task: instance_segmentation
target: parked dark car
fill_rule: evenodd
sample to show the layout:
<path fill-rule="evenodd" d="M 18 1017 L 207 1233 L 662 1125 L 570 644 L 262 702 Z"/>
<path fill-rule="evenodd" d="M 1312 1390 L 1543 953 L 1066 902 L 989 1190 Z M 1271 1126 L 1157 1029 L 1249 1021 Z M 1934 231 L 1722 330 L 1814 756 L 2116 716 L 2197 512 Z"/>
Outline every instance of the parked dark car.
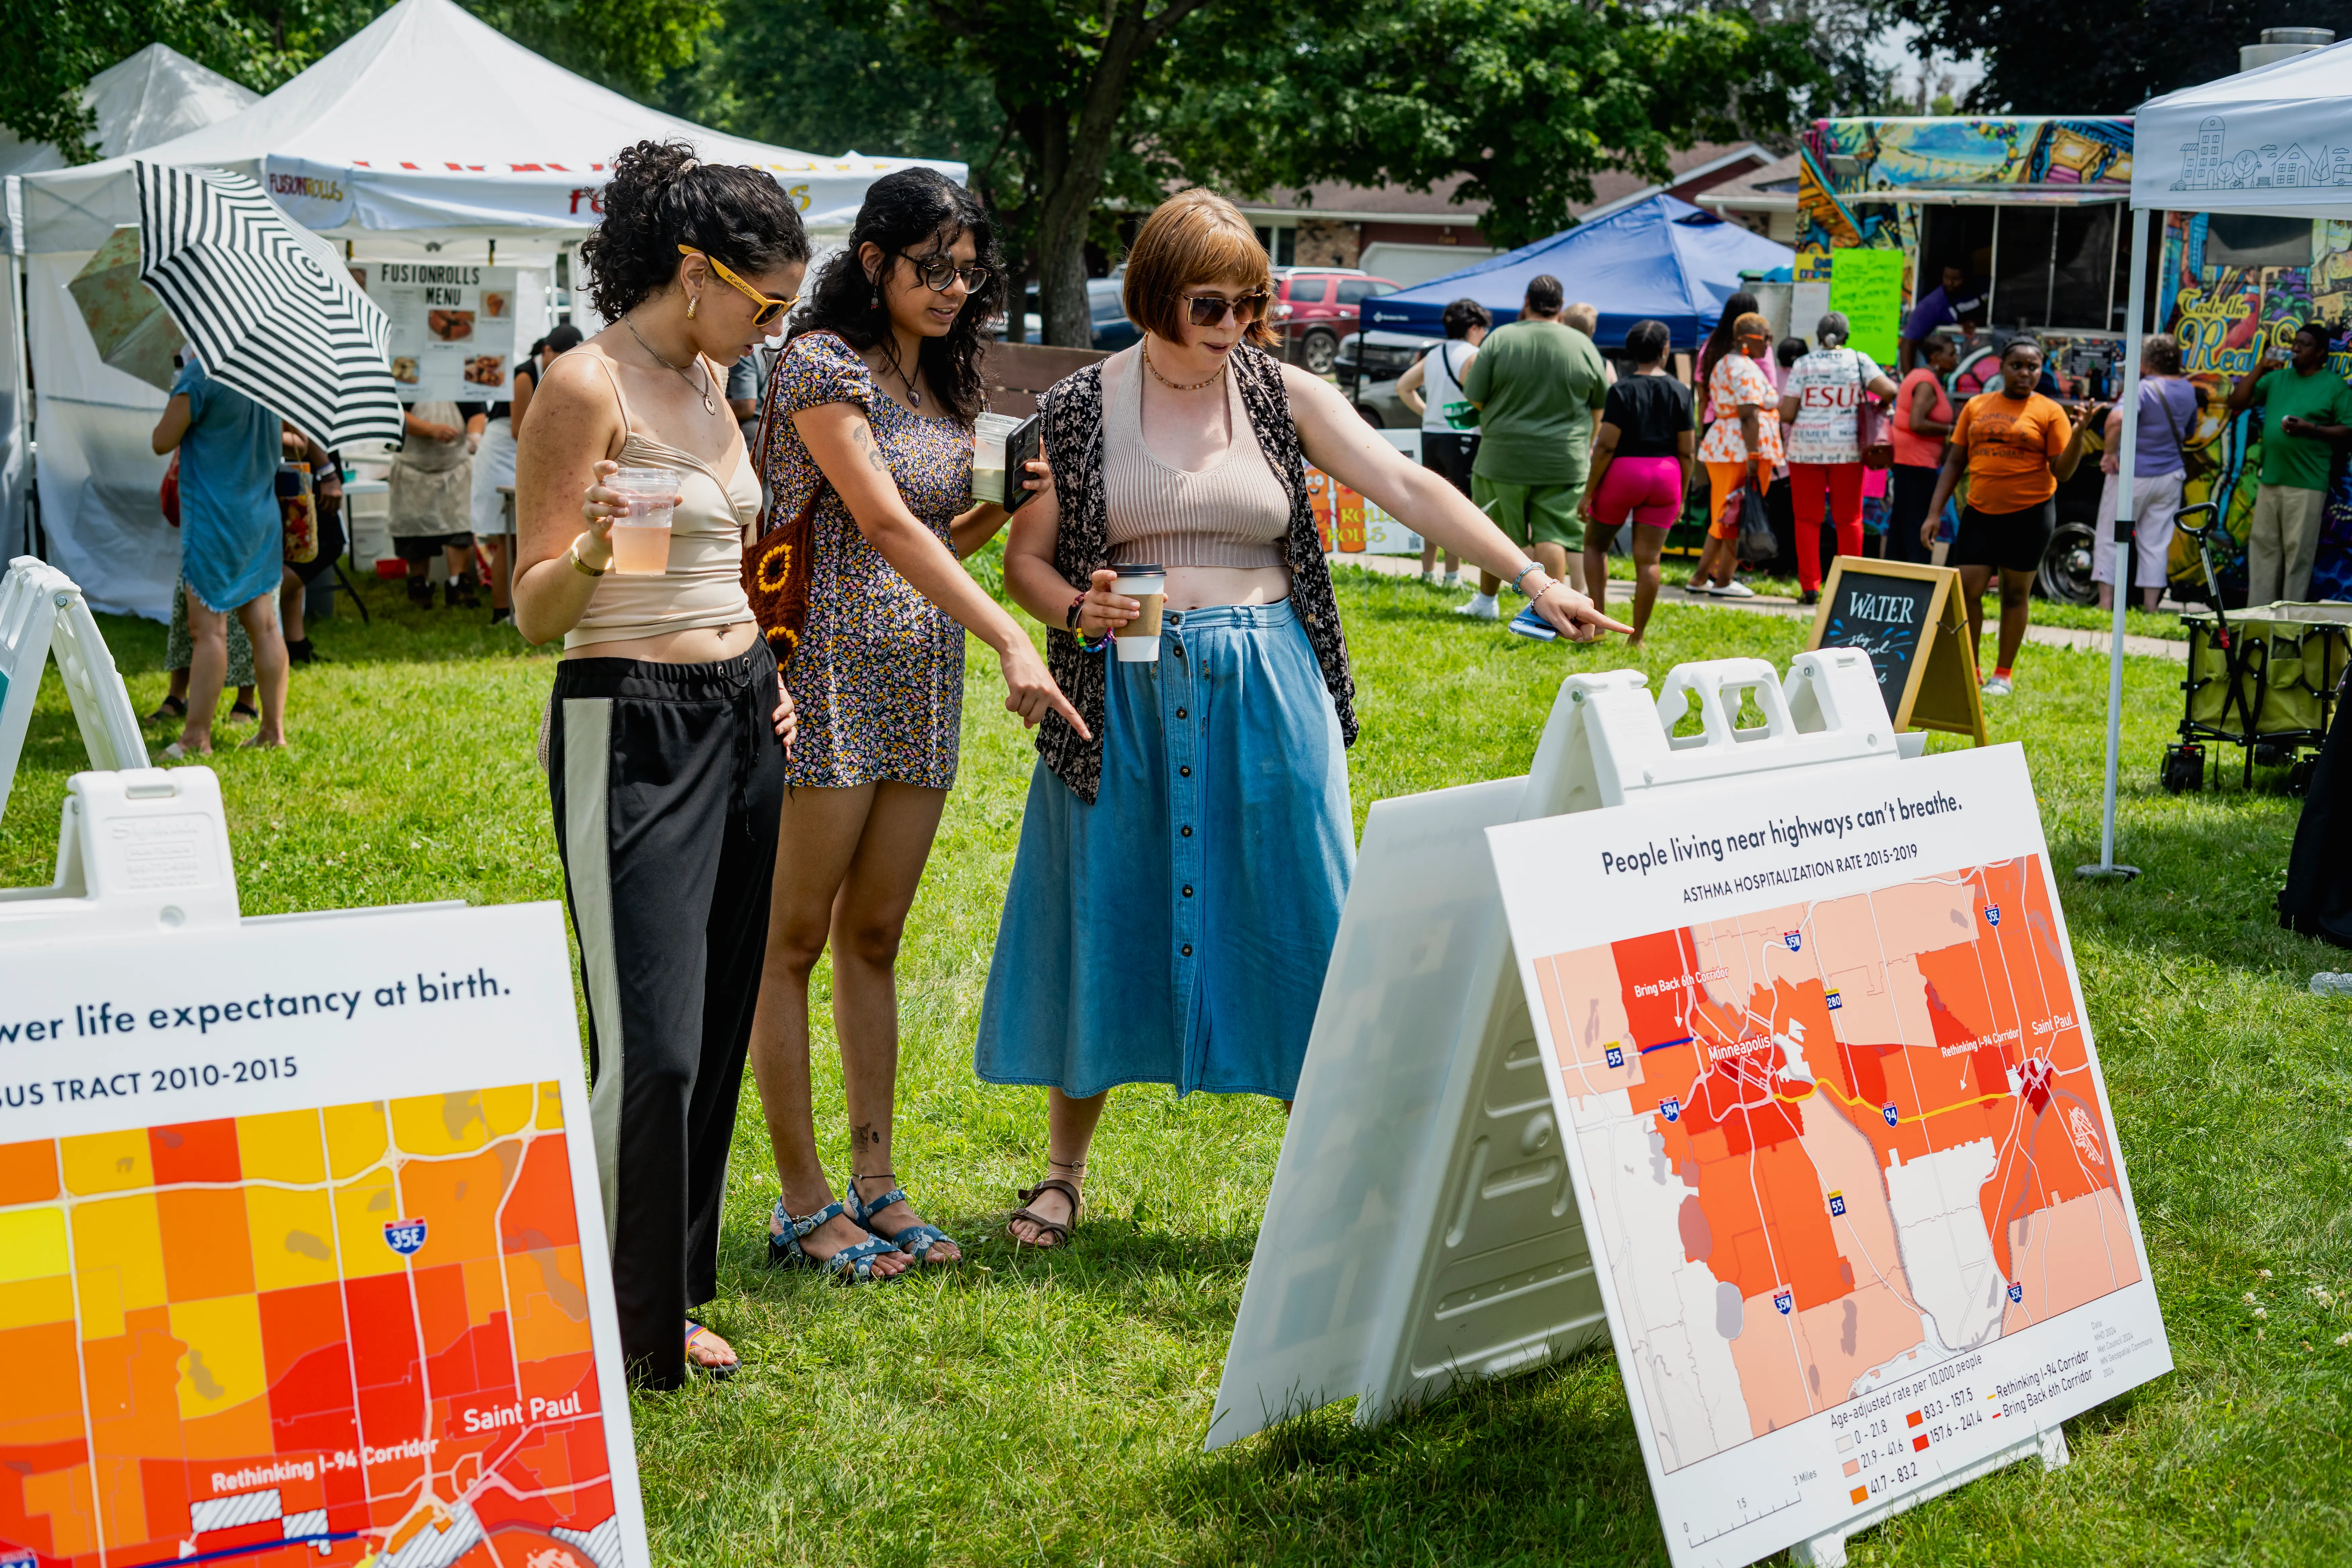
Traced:
<path fill-rule="evenodd" d="M 1141 331 L 1127 317 L 1122 299 L 1123 278 L 1089 279 L 1087 283 L 1091 325 L 1091 348 L 1102 351 L 1116 351 L 1138 342 Z M 1024 342 L 1035 344 L 1043 342 L 1039 286 L 1032 281 L 1027 289 L 1024 303 Z"/>
<path fill-rule="evenodd" d="M 1271 309 L 1271 322 L 1285 338 L 1287 356 L 1318 375 L 1331 373 L 1343 336 L 1357 330 L 1362 300 L 1397 291 L 1401 285 L 1356 269 L 1301 267 L 1275 269 L 1276 300 Z"/>
<path fill-rule="evenodd" d="M 1381 428 L 1415 428 L 1421 419 L 1396 392 L 1397 380 L 1440 340 L 1377 329 L 1362 333 L 1350 332 L 1341 340 L 1330 366 L 1340 390 L 1370 424 Z"/>

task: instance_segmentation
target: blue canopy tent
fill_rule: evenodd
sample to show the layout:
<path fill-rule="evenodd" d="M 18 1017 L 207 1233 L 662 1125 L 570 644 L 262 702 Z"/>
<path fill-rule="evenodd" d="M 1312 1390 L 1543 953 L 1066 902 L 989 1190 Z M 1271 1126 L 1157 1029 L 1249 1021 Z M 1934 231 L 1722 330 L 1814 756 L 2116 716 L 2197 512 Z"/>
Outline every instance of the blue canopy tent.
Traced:
<path fill-rule="evenodd" d="M 1570 301 L 1589 301 L 1601 312 L 1595 340 L 1605 347 L 1618 344 L 1634 321 L 1652 318 L 1668 325 L 1675 349 L 1696 350 L 1716 323 L 1725 300 L 1740 287 L 1740 273 L 1788 268 L 1795 261 L 1793 250 L 1670 195 L 1663 194 L 1433 281 L 1363 302 L 1367 328 L 1442 337 L 1444 306 L 1466 295 L 1488 309 L 1498 323 L 1517 319 L 1528 280 L 1546 272 L 1561 279 Z"/>

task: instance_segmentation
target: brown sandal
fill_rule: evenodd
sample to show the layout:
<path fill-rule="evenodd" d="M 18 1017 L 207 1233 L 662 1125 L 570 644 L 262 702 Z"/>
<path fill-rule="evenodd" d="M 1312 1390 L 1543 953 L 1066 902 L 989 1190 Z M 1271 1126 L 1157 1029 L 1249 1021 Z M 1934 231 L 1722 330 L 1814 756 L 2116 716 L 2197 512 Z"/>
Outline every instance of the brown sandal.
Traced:
<path fill-rule="evenodd" d="M 1034 1186 L 1019 1193 L 1018 1197 L 1024 1206 L 1009 1216 L 1006 1225 L 1007 1232 L 1018 1245 L 1034 1246 L 1041 1250 L 1055 1249 L 1066 1245 L 1077 1220 L 1082 1203 L 1079 1190 L 1073 1183 L 1059 1177 L 1050 1176 Z M 1060 1192 L 1072 1205 L 1068 1222 L 1058 1222 L 1048 1219 L 1026 1205 L 1033 1204 L 1040 1194 L 1049 1190 Z M 1012 1229 L 1013 1224 L 1025 1219 L 1039 1228 L 1040 1239 L 1034 1242 L 1025 1242 Z"/>

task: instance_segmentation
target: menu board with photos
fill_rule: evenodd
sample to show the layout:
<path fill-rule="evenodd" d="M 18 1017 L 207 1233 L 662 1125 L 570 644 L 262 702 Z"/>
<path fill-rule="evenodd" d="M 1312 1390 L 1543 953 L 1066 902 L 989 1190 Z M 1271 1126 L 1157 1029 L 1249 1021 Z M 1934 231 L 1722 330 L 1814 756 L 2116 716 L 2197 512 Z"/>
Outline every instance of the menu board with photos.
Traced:
<path fill-rule="evenodd" d="M 453 264 L 366 261 L 352 265 L 353 278 L 385 313 L 390 322 L 391 369 L 402 401 L 505 401 L 518 350 L 543 332 L 544 297 L 540 273 L 520 268 Z M 528 318 L 533 325 L 528 334 L 519 331 L 519 322 Z"/>

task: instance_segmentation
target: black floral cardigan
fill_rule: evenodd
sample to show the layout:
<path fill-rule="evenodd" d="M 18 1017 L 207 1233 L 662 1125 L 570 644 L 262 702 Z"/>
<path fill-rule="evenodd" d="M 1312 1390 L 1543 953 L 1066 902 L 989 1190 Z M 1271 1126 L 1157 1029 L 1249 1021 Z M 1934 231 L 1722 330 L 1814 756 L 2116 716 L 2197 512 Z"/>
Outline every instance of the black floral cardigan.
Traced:
<path fill-rule="evenodd" d="M 1345 743 L 1352 745 L 1358 734 L 1352 677 L 1329 574 L 1308 499 L 1303 455 L 1279 363 L 1265 351 L 1244 343 L 1234 350 L 1231 365 L 1247 416 L 1268 461 L 1290 496 L 1290 522 L 1286 545 L 1291 602 L 1307 633 L 1338 714 Z M 1041 400 L 1045 444 L 1061 508 L 1055 567 L 1073 585 L 1085 586 L 1093 572 L 1108 565 L 1108 513 L 1104 482 L 1102 364 L 1096 363 L 1060 381 Z M 1051 673 L 1095 736 L 1084 741 L 1059 715 L 1048 714 L 1039 727 L 1036 747 L 1048 767 L 1085 802 L 1093 805 L 1099 788 L 1107 675 L 1103 652 L 1083 650 L 1070 633 L 1059 626 L 1048 626 L 1048 663 Z"/>

